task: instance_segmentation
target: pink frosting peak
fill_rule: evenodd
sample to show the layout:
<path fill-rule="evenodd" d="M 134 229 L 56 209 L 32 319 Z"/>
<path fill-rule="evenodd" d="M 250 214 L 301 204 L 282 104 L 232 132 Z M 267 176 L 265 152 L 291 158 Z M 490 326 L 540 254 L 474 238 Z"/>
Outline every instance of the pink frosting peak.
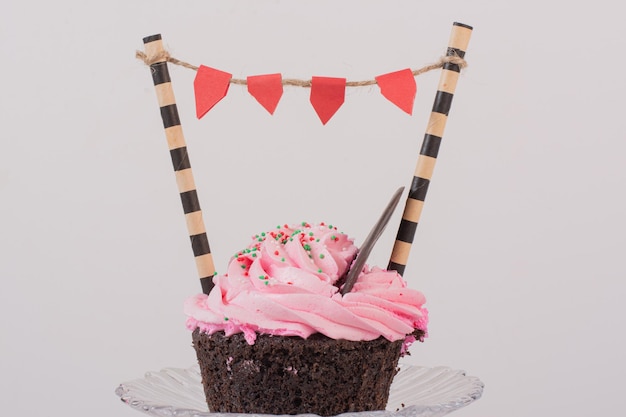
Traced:
<path fill-rule="evenodd" d="M 359 276 L 351 292 L 341 296 L 337 282 L 347 270 L 358 251 L 352 240 L 332 226 L 322 223 L 313 226 L 305 222 L 297 226 L 278 226 L 275 230 L 254 236 L 251 244 L 232 258 L 226 274 L 215 276 L 213 280 L 215 286 L 209 295 L 199 294 L 186 300 L 184 310 L 187 317 L 187 327 L 191 330 L 197 329 L 210 334 L 222 330 L 228 335 L 243 332 L 248 343 L 253 344 L 258 333 L 306 338 L 313 333 L 321 333 L 331 338 L 357 341 L 372 340 L 382 336 L 391 341 L 403 339 L 408 344 L 414 340 L 410 335 L 416 329 L 426 331 L 428 319 L 424 296 L 418 291 L 410 289 L 397 272 L 365 267 Z"/>

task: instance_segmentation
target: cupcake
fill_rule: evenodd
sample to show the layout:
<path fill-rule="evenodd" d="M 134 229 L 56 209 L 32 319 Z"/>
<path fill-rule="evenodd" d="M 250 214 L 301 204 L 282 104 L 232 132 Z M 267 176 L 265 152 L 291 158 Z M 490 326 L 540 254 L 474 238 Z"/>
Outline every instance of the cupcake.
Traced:
<path fill-rule="evenodd" d="M 398 272 L 365 266 L 350 292 L 340 294 L 346 274 L 358 251 L 352 240 L 332 225 L 303 223 L 296 226 L 285 225 L 253 237 L 252 243 L 232 257 L 225 275 L 215 275 L 211 294 L 199 294 L 186 300 L 184 309 L 198 359 L 209 410 L 213 412 L 285 414 L 311 413 L 327 416 L 348 412 L 381 410 L 385 408 L 398 361 L 412 343 L 425 337 L 428 318 L 424 296 L 418 291 L 409 288 Z"/>

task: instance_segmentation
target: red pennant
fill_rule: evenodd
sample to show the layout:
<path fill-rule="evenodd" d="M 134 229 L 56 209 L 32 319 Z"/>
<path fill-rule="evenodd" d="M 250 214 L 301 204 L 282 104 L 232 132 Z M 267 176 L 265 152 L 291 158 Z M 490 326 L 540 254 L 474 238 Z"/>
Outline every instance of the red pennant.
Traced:
<path fill-rule="evenodd" d="M 341 106 L 344 102 L 345 96 L 346 78 L 317 77 L 313 76 L 311 86 L 310 101 L 323 124 L 325 125 Z"/>
<path fill-rule="evenodd" d="M 198 69 L 194 82 L 194 87 L 197 118 L 201 118 L 222 99 L 226 96 L 232 76 L 230 73 L 225 72 L 212 68 L 201 65 Z"/>
<path fill-rule="evenodd" d="M 248 92 L 271 114 L 273 114 L 283 93 L 282 77 L 280 73 L 276 74 L 272 74 L 251 76 L 247 77 Z"/>
<path fill-rule="evenodd" d="M 406 69 L 378 76 L 375 78 L 380 88 L 382 95 L 411 116 L 417 88 L 414 75 L 409 68 Z"/>

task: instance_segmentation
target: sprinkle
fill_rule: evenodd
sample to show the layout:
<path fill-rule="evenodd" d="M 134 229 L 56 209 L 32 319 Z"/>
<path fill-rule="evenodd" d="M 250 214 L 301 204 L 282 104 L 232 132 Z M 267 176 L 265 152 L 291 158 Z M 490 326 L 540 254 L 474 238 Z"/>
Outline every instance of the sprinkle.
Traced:
<path fill-rule="evenodd" d="M 273 253 L 277 256 L 279 255 L 279 251 L 277 250 Z"/>
<path fill-rule="evenodd" d="M 265 276 L 263 275 L 261 275 L 257 278 L 261 279 L 265 279 Z"/>
<path fill-rule="evenodd" d="M 284 257 L 280 259 L 282 260 L 280 261 L 285 262 L 285 258 Z"/>
<path fill-rule="evenodd" d="M 263 232 L 262 231 L 261 236 L 265 237 L 263 236 L 266 236 L 266 234 L 267 233 Z"/>
<path fill-rule="evenodd" d="M 303 247 L 306 251 L 311 251 L 311 246 L 307 244 L 304 244 Z"/>
<path fill-rule="evenodd" d="M 224 317 L 224 321 L 228 321 L 230 319 L 228 317 Z"/>
<path fill-rule="evenodd" d="M 264 284 L 267 285 L 270 283 L 267 281 L 265 281 Z"/>
<path fill-rule="evenodd" d="M 213 274 L 215 276 L 219 275 L 218 274 L 216 270 Z"/>
<path fill-rule="evenodd" d="M 325 255 L 323 254 L 319 254 L 319 258 L 322 259 L 326 258 L 325 257 Z"/>
<path fill-rule="evenodd" d="M 338 238 L 334 235 L 332 235 L 331 238 L 331 240 L 337 240 Z"/>
<path fill-rule="evenodd" d="M 328 227 L 329 229 L 333 229 L 333 228 L 332 224 L 329 224 Z"/>
<path fill-rule="evenodd" d="M 246 265 L 242 264 L 241 267 L 243 269 L 247 268 L 246 267 Z"/>
<path fill-rule="evenodd" d="M 318 269 L 318 273 L 322 273 L 322 269 L 320 269 L 322 268 Z"/>
<path fill-rule="evenodd" d="M 254 253 L 250 256 L 255 257 L 257 257 L 257 255 L 258 254 Z"/>
<path fill-rule="evenodd" d="M 281 227 L 282 226 L 278 225 L 277 224 L 276 229 L 280 229 Z"/>
<path fill-rule="evenodd" d="M 309 236 L 313 236 L 315 234 L 313 232 L 309 232 Z"/>

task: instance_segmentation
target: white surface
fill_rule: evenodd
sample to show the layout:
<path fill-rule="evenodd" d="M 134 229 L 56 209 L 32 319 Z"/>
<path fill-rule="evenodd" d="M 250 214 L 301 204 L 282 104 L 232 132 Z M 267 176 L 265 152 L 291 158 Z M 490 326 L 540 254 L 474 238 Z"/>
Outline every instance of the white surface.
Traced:
<path fill-rule="evenodd" d="M 304 79 L 314 75 L 341 76 L 354 80 L 433 62 L 444 52 L 453 20 L 475 26 L 467 57 L 470 64 L 460 81 L 407 271 L 410 284 L 426 292 L 432 317 L 430 338 L 407 361 L 427 366 L 446 365 L 480 377 L 486 384 L 483 399 L 458 412 L 457 416 L 616 415 L 626 372 L 623 300 L 626 292 L 624 260 L 625 236 L 623 98 L 626 86 L 623 74 L 625 28 L 614 2 L 438 2 L 390 1 L 385 2 L 277 1 L 156 2 L 4 2 L 0 20 L 2 150 L 0 154 L 0 277 L 0 397 L 5 414 L 30 415 L 64 409 L 71 416 L 138 416 L 113 395 L 118 383 L 164 367 L 187 367 L 195 361 L 181 311 L 182 300 L 199 288 L 149 70 L 133 56 L 145 36 L 160 32 L 174 57 L 232 72 L 236 77 L 273 72 Z M 172 75 L 213 253 L 219 270 L 250 234 L 282 222 L 322 220 L 335 223 L 361 241 L 394 189 L 410 182 L 438 80 L 438 72 L 420 77 L 414 115 L 410 118 L 381 97 L 376 87 L 348 91 L 346 103 L 324 128 L 308 103 L 308 90 L 289 88 L 272 118 L 240 87 L 232 86 L 230 94 L 200 122 L 194 117 L 191 70 L 172 68 Z M 372 255 L 373 262 L 386 265 L 400 215 L 399 211 Z"/>

